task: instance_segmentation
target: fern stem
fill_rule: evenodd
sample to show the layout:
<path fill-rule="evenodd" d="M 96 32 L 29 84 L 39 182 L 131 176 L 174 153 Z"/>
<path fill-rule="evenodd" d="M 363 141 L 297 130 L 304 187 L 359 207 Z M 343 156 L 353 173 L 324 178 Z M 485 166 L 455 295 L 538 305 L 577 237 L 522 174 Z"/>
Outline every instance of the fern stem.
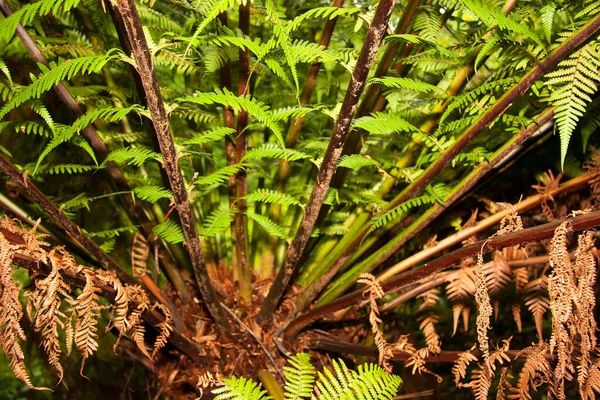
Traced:
<path fill-rule="evenodd" d="M 428 263 L 385 281 L 381 285 L 385 293 L 392 293 L 420 280 L 443 270 L 465 258 L 481 253 L 485 254 L 498 249 L 528 242 L 541 240 L 552 237 L 554 231 L 561 223 L 568 221 L 573 232 L 578 232 L 590 229 L 600 225 L 600 210 L 583 215 L 558 220 L 545 224 L 476 242 L 442 256 Z M 286 340 L 292 340 L 304 328 L 313 322 L 329 314 L 360 303 L 363 299 L 364 289 L 358 289 L 330 303 L 317 307 L 293 320 L 282 333 Z"/>
<path fill-rule="evenodd" d="M 231 91 L 232 86 L 231 73 L 231 64 L 228 58 L 227 58 L 220 69 L 220 83 L 221 87 Z M 235 164 L 237 159 L 236 152 L 236 148 L 234 140 L 229 135 L 225 137 L 225 153 L 227 165 L 231 166 Z M 229 208 L 231 210 L 235 209 L 236 193 L 236 175 L 229 176 L 227 185 Z M 232 106 L 225 106 L 223 109 L 223 120 L 226 127 L 235 129 L 235 115 Z M 234 271 L 239 269 L 237 258 L 237 249 L 235 241 L 231 239 L 232 247 L 232 255 L 231 264 Z M 227 27 L 227 11 L 219 14 L 218 19 L 223 26 Z M 232 239 L 235 235 L 235 219 L 231 219 L 230 232 Z"/>
<path fill-rule="evenodd" d="M 343 102 L 327 149 L 301 223 L 297 233 L 289 249 L 283 266 L 276 277 L 258 315 L 259 321 L 264 322 L 270 319 L 282 296 L 297 266 L 312 232 L 320 210 L 326 195 L 339 157 L 341 153 L 344 140 L 347 134 L 360 96 L 364 87 L 373 60 L 380 45 L 395 4 L 396 0 L 383 0 L 378 5 L 359 56 Z"/>
<path fill-rule="evenodd" d="M 172 189 L 191 260 L 197 284 L 206 306 L 219 327 L 230 332 L 232 328 L 218 300 L 208 274 L 198 234 L 184 181 L 178 166 L 178 160 L 177 155 L 171 134 L 168 120 L 155 70 L 142 28 L 138 13 L 133 0 L 118 1 L 118 9 L 124 22 L 145 93 L 160 147 L 164 159 L 163 166 L 168 176 Z"/>
<path fill-rule="evenodd" d="M 241 169 L 235 174 L 236 188 L 236 200 L 237 212 L 235 216 L 235 240 L 238 268 L 233 270 L 234 281 L 239 285 L 240 296 L 243 304 L 250 305 L 252 295 L 252 270 L 249 264 L 247 221 L 246 215 L 247 203 L 244 198 L 247 194 L 247 173 L 245 169 Z M 249 96 L 250 84 L 250 55 L 249 48 L 239 50 L 239 68 L 238 95 L 244 97 Z M 249 116 L 247 110 L 242 109 L 238 112 L 236 146 L 236 162 L 240 163 L 246 153 L 248 144 L 248 137 L 245 131 L 248 124 Z M 244 3 L 239 6 L 239 28 L 244 35 L 249 35 L 250 15 L 250 3 Z"/>

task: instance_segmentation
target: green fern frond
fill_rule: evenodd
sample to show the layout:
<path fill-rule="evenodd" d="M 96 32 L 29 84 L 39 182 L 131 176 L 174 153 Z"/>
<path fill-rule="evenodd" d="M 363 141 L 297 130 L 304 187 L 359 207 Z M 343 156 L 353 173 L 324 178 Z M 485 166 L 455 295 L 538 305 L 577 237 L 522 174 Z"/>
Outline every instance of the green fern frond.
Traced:
<path fill-rule="evenodd" d="M 45 92 L 49 90 L 54 86 L 64 80 L 69 80 L 79 74 L 88 74 L 98 72 L 109 62 L 122 56 L 119 49 L 111 49 L 105 55 L 84 57 L 64 61 L 54 66 L 50 65 L 52 69 L 43 68 L 45 69 L 35 80 L 31 85 L 21 87 L 10 100 L 9 102 L 0 109 L 0 118 L 2 118 L 11 110 L 23 104 L 27 101 L 34 98 L 38 98 Z"/>
<path fill-rule="evenodd" d="M 231 216 L 233 212 L 228 206 L 221 206 L 220 208 L 214 211 L 209 215 L 208 215 L 204 221 L 202 228 L 200 232 L 200 236 L 209 237 L 213 237 L 217 235 L 222 233 L 229 228 L 232 220 Z"/>
<path fill-rule="evenodd" d="M 375 113 L 371 116 L 355 119 L 352 124 L 353 128 L 362 129 L 372 134 L 379 135 L 386 135 L 397 132 L 417 132 L 420 130 L 411 124 L 403 118 L 395 114 Z"/>
<path fill-rule="evenodd" d="M 353 154 L 349 155 L 345 155 L 339 159 L 338 167 L 342 167 L 354 170 L 357 170 L 369 166 L 378 166 L 377 162 L 371 158 L 363 155 L 357 154 Z"/>
<path fill-rule="evenodd" d="M 474 102 L 479 96 L 483 96 L 491 92 L 504 90 L 518 82 L 518 78 L 514 77 L 510 77 L 502 79 L 489 81 L 472 90 L 454 98 L 448 106 L 446 110 L 441 117 L 439 122 L 440 128 L 453 111 L 463 109 L 472 102 Z"/>
<path fill-rule="evenodd" d="M 142 186 L 136 187 L 132 190 L 138 198 L 153 204 L 164 198 L 172 200 L 174 195 L 168 190 L 162 187 L 153 185 L 148 186 Z"/>
<path fill-rule="evenodd" d="M 296 65 L 298 62 L 298 52 L 292 49 L 292 41 L 288 27 L 288 21 L 281 19 L 279 13 L 276 8 L 273 0 L 264 0 L 263 3 L 265 7 L 266 16 L 272 25 L 274 36 L 270 42 L 274 43 L 282 49 L 284 56 L 284 58 L 290 70 L 297 94 L 299 91 L 299 79 Z"/>
<path fill-rule="evenodd" d="M 443 204 L 443 199 L 450 190 L 444 185 L 439 183 L 432 185 L 428 185 L 426 189 L 427 193 L 409 200 L 386 212 L 380 215 L 373 216 L 368 234 L 385 225 L 389 222 L 395 219 L 403 213 L 407 213 L 410 209 L 419 207 L 425 204 L 432 204 L 436 201 Z"/>
<path fill-rule="evenodd" d="M 354 16 L 360 13 L 362 11 L 360 9 L 352 7 L 317 7 L 310 10 L 298 16 L 291 21 L 288 26 L 287 29 L 291 32 L 298 29 L 308 19 L 320 18 L 329 20 L 340 17 L 345 17 Z"/>
<path fill-rule="evenodd" d="M 313 391 L 313 387 L 315 379 L 315 370 L 310 361 L 310 355 L 305 353 L 300 353 L 293 356 L 288 359 L 288 365 L 283 367 L 284 371 L 285 381 L 284 391 L 285 391 L 286 400 L 296 400 L 306 398 L 310 398 Z"/>
<path fill-rule="evenodd" d="M 373 399 L 393 399 L 397 394 L 398 390 L 402 383 L 402 379 L 398 375 L 388 374 L 381 366 L 374 364 L 364 364 L 358 366 L 357 377 L 357 382 L 356 384 L 360 389 L 356 392 L 364 394 L 365 398 L 369 398 L 369 394 Z"/>
<path fill-rule="evenodd" d="M 46 123 L 49 129 L 53 132 L 55 131 L 55 123 L 46 106 L 43 102 L 37 99 L 33 99 L 26 102 L 30 109 L 40 116 Z"/>
<path fill-rule="evenodd" d="M 190 41 L 190 44 L 186 50 L 186 54 L 188 52 L 191 45 L 196 39 L 203 31 L 206 26 L 211 22 L 215 20 L 219 14 L 227 10 L 227 9 L 236 7 L 241 4 L 246 4 L 246 0 L 208 0 L 200 3 L 199 11 L 204 17 L 204 19 L 196 29 Z"/>
<path fill-rule="evenodd" d="M 267 44 L 261 42 L 260 37 L 253 38 L 243 35 L 240 31 L 235 32 L 226 30 L 225 33 L 229 32 L 231 34 L 224 34 L 218 35 L 212 34 L 198 38 L 198 41 L 220 47 L 233 46 L 242 49 L 247 49 L 255 55 L 256 55 L 257 59 L 263 59 L 268 54 L 270 49 Z M 187 38 L 180 38 L 183 40 L 187 40 Z"/>
<path fill-rule="evenodd" d="M 497 34 L 493 34 L 483 45 L 478 53 L 474 63 L 474 67 L 475 71 L 478 71 L 481 64 L 488 56 L 493 54 L 500 49 L 498 45 L 500 38 Z"/>
<path fill-rule="evenodd" d="M 408 78 L 394 77 L 385 77 L 381 78 L 372 78 L 367 82 L 370 84 L 378 84 L 390 88 L 411 90 L 417 92 L 423 93 L 434 92 L 438 92 L 442 90 L 439 87 L 420 81 Z"/>
<path fill-rule="evenodd" d="M 485 24 L 490 28 L 496 26 L 500 29 L 515 34 L 519 34 L 525 36 L 536 43 L 539 47 L 544 48 L 544 44 L 535 32 L 534 32 L 524 23 L 503 12 L 492 4 L 484 1 L 466 0 L 460 0 L 461 3 L 471 11 Z"/>
<path fill-rule="evenodd" d="M 97 164 L 97 161 L 93 150 L 89 144 L 85 140 L 80 137 L 74 137 L 74 132 L 68 129 L 64 129 L 55 134 L 54 138 L 48 143 L 38 158 L 36 164 L 33 174 L 34 176 L 36 174 L 43 160 L 56 148 L 60 145 L 69 141 L 85 150 Z"/>
<path fill-rule="evenodd" d="M 239 171 L 247 167 L 248 164 L 241 163 L 233 165 L 220 168 L 208 175 L 199 177 L 193 183 L 198 186 L 207 186 L 225 182 L 229 179 L 229 177 L 235 174 Z"/>
<path fill-rule="evenodd" d="M 212 393 L 216 395 L 215 400 L 224 400 L 228 399 L 235 400 L 261 400 L 266 398 L 266 391 L 260 389 L 257 383 L 242 377 L 239 378 L 233 377 L 228 379 L 223 379 L 224 386 L 213 390 Z"/>
<path fill-rule="evenodd" d="M 255 118 L 272 131 L 275 135 L 283 148 L 285 144 L 280 127 L 277 124 L 271 117 L 269 106 L 256 100 L 250 96 L 243 97 L 237 96 L 227 89 L 216 89 L 214 93 L 206 92 L 198 92 L 193 96 L 179 98 L 174 101 L 181 103 L 191 103 L 201 105 L 220 104 L 224 106 L 230 106 L 237 112 L 243 109 L 247 111 L 251 116 Z"/>
<path fill-rule="evenodd" d="M 181 243 L 185 241 L 185 237 L 182 230 L 181 226 L 175 222 L 171 220 L 167 220 L 155 226 L 152 230 L 154 233 L 167 242 L 172 244 L 176 244 Z"/>
<path fill-rule="evenodd" d="M 209 143 L 220 140 L 229 135 L 233 134 L 237 131 L 231 128 L 225 127 L 219 127 L 208 131 L 203 132 L 196 136 L 183 142 L 184 145 L 201 145 Z"/>
<path fill-rule="evenodd" d="M 289 118 L 298 119 L 304 117 L 311 112 L 315 111 L 315 109 L 310 107 L 302 106 L 290 106 L 282 108 L 273 110 L 271 114 L 271 119 L 276 122 L 286 120 Z"/>
<path fill-rule="evenodd" d="M 413 24 L 413 30 L 420 33 L 418 34 L 427 40 L 432 41 L 437 41 L 440 36 L 441 25 L 440 20 L 440 16 L 437 12 L 428 10 L 424 10 L 415 17 Z"/>
<path fill-rule="evenodd" d="M 249 160 L 258 160 L 266 158 L 284 159 L 290 161 L 296 161 L 304 159 L 311 159 L 311 156 L 303 152 L 297 150 L 291 149 L 286 149 L 282 148 L 275 144 L 271 143 L 267 143 L 257 148 L 250 150 L 243 156 L 242 161 Z"/>
<path fill-rule="evenodd" d="M 121 233 L 133 233 L 139 230 L 137 226 L 124 226 L 118 228 L 106 230 L 95 232 L 88 232 L 84 230 L 85 233 L 92 237 L 107 238 L 112 238 L 120 236 Z"/>
<path fill-rule="evenodd" d="M 154 160 L 162 162 L 162 156 L 159 154 L 149 149 L 138 147 L 129 147 L 127 148 L 123 148 L 117 149 L 109 153 L 103 164 L 104 165 L 108 162 L 112 161 L 118 164 L 124 164 L 136 166 L 140 166 L 149 160 Z"/>
<path fill-rule="evenodd" d="M 52 175 L 57 174 L 76 174 L 96 170 L 99 168 L 95 165 L 70 164 L 61 164 L 59 165 L 55 165 L 48 168 L 45 172 Z"/>
<path fill-rule="evenodd" d="M 247 217 L 254 221 L 263 228 L 266 232 L 275 237 L 284 238 L 289 238 L 289 235 L 286 234 L 285 229 L 268 217 L 266 216 L 254 213 L 251 209 L 246 212 Z"/>
<path fill-rule="evenodd" d="M 9 82 L 10 87 L 11 86 L 14 84 L 12 78 L 12 76 L 8 67 L 4 61 L 5 60 L 0 59 L 0 70 L 7 78 Z"/>
<path fill-rule="evenodd" d="M 282 193 L 274 190 L 260 188 L 256 190 L 256 191 L 245 196 L 243 198 L 250 201 L 255 201 L 264 203 L 286 205 L 301 205 L 300 201 L 291 195 L 286 193 Z"/>
<path fill-rule="evenodd" d="M 28 134 L 32 134 L 45 137 L 50 137 L 51 133 L 46 124 L 40 122 L 34 121 L 8 121 L 4 122 L 0 122 L 0 133 L 9 129 L 14 131 Z"/>
<path fill-rule="evenodd" d="M 190 58 L 178 53 L 166 49 L 162 49 L 155 55 L 154 60 L 155 64 L 159 66 L 165 67 L 165 68 L 183 75 L 193 75 L 198 73 L 198 67 Z"/>
<path fill-rule="evenodd" d="M 597 85 L 600 80 L 598 73 L 600 66 L 600 57 L 597 47 L 597 41 L 585 45 L 567 59 L 560 62 L 557 70 L 546 75 L 545 85 L 550 87 L 551 92 L 547 101 L 556 107 L 555 120 L 560 134 L 561 160 L 561 166 L 563 166 L 571 136 L 576 127 L 580 117 L 586 113 L 586 104 L 591 102 L 591 96 L 597 91 Z"/>
<path fill-rule="evenodd" d="M 34 3 L 27 4 L 10 16 L 4 19 L 4 20 L 0 26 L 0 41 L 7 42 L 11 39 L 17 28 L 18 24 L 24 25 L 28 25 L 36 21 L 41 17 L 50 13 L 55 14 L 59 12 L 66 12 L 78 6 L 81 0 L 42 0 Z"/>
<path fill-rule="evenodd" d="M 543 27 L 545 36 L 548 43 L 551 43 L 552 32 L 553 28 L 554 15 L 555 15 L 557 7 L 554 2 L 549 2 L 540 9 L 542 26 Z"/>

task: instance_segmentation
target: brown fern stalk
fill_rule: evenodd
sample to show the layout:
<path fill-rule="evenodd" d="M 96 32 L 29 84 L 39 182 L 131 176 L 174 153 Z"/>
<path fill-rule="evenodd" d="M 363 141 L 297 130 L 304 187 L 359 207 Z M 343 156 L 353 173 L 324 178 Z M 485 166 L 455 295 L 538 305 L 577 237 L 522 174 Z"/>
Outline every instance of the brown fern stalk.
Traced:
<path fill-rule="evenodd" d="M 383 0 L 378 5 L 366 37 L 343 102 L 326 152 L 320 168 L 308 203 L 304 211 L 304 215 L 297 233 L 289 249 L 283 266 L 276 277 L 258 315 L 258 319 L 262 322 L 269 320 L 278 304 L 297 266 L 312 232 L 320 210 L 326 195 L 338 160 L 342 150 L 343 143 L 348 132 L 360 96 L 364 87 L 373 60 L 378 50 L 396 1 L 392 0 Z"/>
<path fill-rule="evenodd" d="M 246 214 L 247 202 L 244 198 L 247 194 L 247 173 L 245 169 L 241 169 L 235 175 L 236 189 L 236 200 L 237 212 L 235 216 L 235 246 L 237 254 L 237 264 L 233 270 L 234 281 L 238 283 L 242 302 L 248 305 L 251 301 L 252 287 L 252 272 L 249 266 L 248 257 L 247 219 Z M 249 95 L 250 87 L 250 52 L 248 48 L 239 49 L 239 65 L 238 96 L 245 97 Z M 249 116 L 246 110 L 242 109 L 238 112 L 236 144 L 236 163 L 240 163 L 246 153 L 248 144 L 248 137 L 245 131 L 249 120 Z M 239 6 L 239 29 L 244 35 L 249 36 L 250 18 L 250 5 L 248 1 Z"/>
<path fill-rule="evenodd" d="M 587 230 L 600 225 L 600 210 L 585 215 L 581 215 L 560 220 L 480 241 L 451 252 L 432 261 L 420 267 L 411 270 L 390 279 L 382 283 L 382 287 L 386 294 L 397 291 L 409 285 L 443 270 L 465 258 L 473 256 L 479 253 L 483 255 L 495 250 L 520 244 L 552 237 L 556 228 L 564 221 L 568 221 L 573 232 Z M 282 332 L 284 339 L 289 340 L 294 339 L 301 330 L 318 319 L 337 311 L 361 303 L 364 289 L 359 289 L 332 302 L 316 308 L 301 315 L 292 321 Z"/>
<path fill-rule="evenodd" d="M 132 190 L 126 179 L 119 168 L 113 162 L 109 162 L 106 171 L 115 183 L 119 191 L 123 192 L 122 197 L 127 205 L 125 212 L 132 210 L 134 215 L 140 226 L 140 230 L 146 237 L 150 237 L 154 223 L 149 219 L 145 210 L 142 202 L 135 200 L 132 194 Z M 105 160 L 108 154 L 107 148 L 92 124 L 81 130 L 93 149 L 97 159 L 100 163 Z M 48 62 L 24 27 L 19 23 L 16 32 L 19 38 L 34 60 L 35 61 L 48 67 Z M 168 252 L 165 252 L 164 263 L 165 268 L 173 284 L 176 288 L 184 301 L 189 301 L 189 294 L 183 281 Z M 60 83 L 53 88 L 58 96 L 76 118 L 84 114 L 69 91 L 64 84 Z M 4 0 L 0 0 L 0 10 L 5 17 L 12 15 L 12 11 L 8 6 Z"/>
<path fill-rule="evenodd" d="M 209 278 L 198 234 L 184 181 L 178 166 L 178 158 L 170 131 L 169 124 L 154 66 L 142 28 L 141 22 L 133 0 L 118 1 L 118 8 L 127 30 L 136 63 L 142 82 L 160 147 L 164 159 L 163 166 L 168 176 L 181 222 L 197 283 L 205 304 L 218 326 L 227 331 L 231 331 L 232 327 L 219 303 L 215 292 Z"/>
<path fill-rule="evenodd" d="M 232 86 L 231 77 L 231 63 L 227 57 L 220 69 L 220 86 L 231 91 Z M 228 166 L 233 166 L 236 162 L 236 148 L 234 139 L 228 136 L 225 139 L 225 154 Z M 236 198 L 236 175 L 230 175 L 227 184 L 228 192 L 229 210 L 234 209 Z M 225 106 L 223 109 L 223 119 L 224 123 L 228 128 L 235 129 L 235 115 L 232 106 Z M 231 263 L 233 271 L 237 269 L 237 251 L 235 242 L 232 240 L 232 258 Z M 218 19 L 223 26 L 227 27 L 227 11 L 219 14 Z M 231 222 L 230 229 L 232 237 L 235 235 L 235 218 Z"/>

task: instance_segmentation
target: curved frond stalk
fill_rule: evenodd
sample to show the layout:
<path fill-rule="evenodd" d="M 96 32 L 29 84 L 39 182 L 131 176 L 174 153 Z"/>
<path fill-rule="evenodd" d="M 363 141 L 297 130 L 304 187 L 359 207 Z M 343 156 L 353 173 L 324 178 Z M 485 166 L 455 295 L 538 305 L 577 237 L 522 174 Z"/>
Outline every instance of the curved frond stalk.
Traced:
<path fill-rule="evenodd" d="M 188 194 L 181 173 L 178 168 L 178 158 L 171 135 L 169 125 L 153 63 L 150 55 L 137 10 L 133 1 L 127 0 L 118 2 L 118 9 L 125 24 L 132 48 L 138 71 L 140 75 L 163 158 L 163 166 L 167 174 L 176 204 L 199 289 L 206 304 L 217 324 L 229 332 L 232 328 L 220 304 L 210 281 L 193 216 Z"/>
<path fill-rule="evenodd" d="M 344 140 L 348 132 L 357 103 L 364 87 L 371 64 L 379 47 L 395 4 L 395 0 L 383 0 L 378 5 L 373 20 L 370 26 L 349 85 L 326 152 L 321 166 L 301 223 L 297 233 L 289 249 L 283 266 L 277 275 L 262 306 L 258 317 L 260 321 L 264 322 L 270 319 L 281 298 L 295 270 L 314 228 L 320 210 L 327 193 L 338 159 L 341 154 Z"/>

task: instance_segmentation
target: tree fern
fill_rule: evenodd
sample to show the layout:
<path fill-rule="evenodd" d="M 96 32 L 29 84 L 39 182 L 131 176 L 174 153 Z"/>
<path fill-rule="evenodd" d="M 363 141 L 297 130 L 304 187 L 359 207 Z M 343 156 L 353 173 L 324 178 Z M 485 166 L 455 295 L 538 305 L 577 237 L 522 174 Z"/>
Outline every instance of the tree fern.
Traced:
<path fill-rule="evenodd" d="M 84 57 L 63 61 L 56 65 L 51 65 L 49 70 L 41 65 L 40 68 L 44 68 L 43 72 L 34 81 L 31 85 L 21 87 L 10 100 L 9 102 L 0 109 L 0 118 L 3 118 L 8 112 L 33 98 L 38 98 L 45 92 L 49 90 L 54 86 L 64 80 L 71 80 L 75 75 L 82 74 L 98 73 L 108 62 L 121 57 L 120 50 L 112 49 L 105 54 L 97 56 Z"/>
<path fill-rule="evenodd" d="M 167 242 L 173 244 L 181 243 L 185 241 L 185 238 L 181 226 L 175 222 L 171 220 L 167 220 L 155 226 L 152 231 L 161 238 Z"/>
<path fill-rule="evenodd" d="M 557 5 L 553 2 L 549 2 L 540 9 L 542 26 L 544 31 L 545 37 L 548 43 L 551 43 L 552 34 L 553 28 L 554 14 L 555 16 Z"/>
<path fill-rule="evenodd" d="M 560 135 L 561 157 L 561 167 L 564 163 L 570 139 L 579 119 L 586 111 L 586 104 L 591 101 L 591 95 L 595 94 L 599 82 L 598 69 L 600 65 L 600 58 L 597 47 L 598 42 L 592 42 L 585 45 L 574 53 L 567 59 L 558 64 L 559 69 L 546 75 L 545 85 L 550 87 L 551 92 L 547 101 L 556 107 L 555 118 Z"/>

